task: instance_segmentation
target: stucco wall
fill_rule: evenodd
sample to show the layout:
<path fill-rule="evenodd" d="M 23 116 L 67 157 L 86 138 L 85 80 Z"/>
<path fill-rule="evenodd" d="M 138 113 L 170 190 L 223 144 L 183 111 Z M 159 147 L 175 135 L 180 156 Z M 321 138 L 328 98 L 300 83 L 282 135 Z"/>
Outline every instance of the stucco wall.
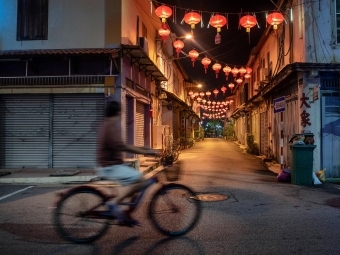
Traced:
<path fill-rule="evenodd" d="M 0 5 L 2 10 L 0 13 L 0 30 L 1 46 L 0 50 L 13 50 L 36 49 L 54 49 L 77 48 L 100 48 L 104 47 L 104 33 L 105 25 L 104 21 L 105 17 L 104 12 L 105 0 L 74 0 L 70 1 L 66 0 L 49 0 L 48 40 L 16 41 L 17 9 L 17 1 L 0 0 Z"/>

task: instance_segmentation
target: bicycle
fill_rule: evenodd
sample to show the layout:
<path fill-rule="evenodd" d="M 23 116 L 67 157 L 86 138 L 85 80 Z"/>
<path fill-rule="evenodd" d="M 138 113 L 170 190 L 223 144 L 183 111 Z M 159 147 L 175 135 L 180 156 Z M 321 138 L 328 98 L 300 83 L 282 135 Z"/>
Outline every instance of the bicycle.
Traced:
<path fill-rule="evenodd" d="M 53 218 L 56 229 L 59 235 L 66 240 L 76 243 L 86 243 L 94 241 L 102 236 L 108 229 L 110 225 L 114 225 L 121 226 L 115 218 L 111 214 L 105 203 L 114 197 L 114 195 L 105 193 L 95 187 L 87 185 L 82 185 L 70 189 L 64 193 L 60 193 L 54 213 Z M 152 195 L 151 200 L 148 206 L 148 216 L 154 228 L 163 234 L 174 237 L 183 235 L 192 230 L 199 220 L 201 213 L 201 206 L 200 201 L 195 198 L 196 194 L 193 190 L 186 186 L 178 183 L 164 183 L 156 176 L 147 180 L 147 184 L 140 192 L 136 193 L 131 202 L 123 202 L 119 204 L 128 207 L 127 212 L 131 214 L 138 206 L 147 189 L 157 183 L 161 185 L 159 189 Z M 166 167 L 164 170 L 159 172 L 165 173 Z"/>
<path fill-rule="evenodd" d="M 172 135 L 166 135 L 168 136 L 164 136 L 163 141 L 164 146 L 163 155 L 163 160 L 171 164 L 173 162 L 177 161 L 180 153 L 180 140 L 179 138 L 175 140 L 175 139 L 172 138 Z"/>

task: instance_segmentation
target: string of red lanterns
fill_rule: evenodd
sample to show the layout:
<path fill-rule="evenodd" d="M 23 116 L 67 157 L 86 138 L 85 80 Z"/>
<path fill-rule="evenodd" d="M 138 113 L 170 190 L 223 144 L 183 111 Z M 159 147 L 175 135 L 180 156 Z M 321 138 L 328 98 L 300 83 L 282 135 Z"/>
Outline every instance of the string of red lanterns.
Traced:
<path fill-rule="evenodd" d="M 168 37 L 171 32 L 170 31 L 166 23 L 166 19 L 170 17 L 173 12 L 171 8 L 165 5 L 162 5 L 156 8 L 155 13 L 161 19 L 162 23 L 161 27 L 158 31 L 158 33 L 161 37 L 163 41 Z M 228 21 L 227 18 L 222 15 L 216 14 L 210 18 L 209 24 L 217 29 L 217 33 L 215 37 L 215 42 L 216 44 L 220 43 L 220 32 L 222 27 L 226 25 Z M 200 22 L 202 18 L 198 12 L 191 11 L 186 13 L 183 19 L 185 22 L 191 26 L 191 32 L 192 34 L 194 29 L 196 24 Z M 278 25 L 284 21 L 284 16 L 279 12 L 273 12 L 267 16 L 266 21 L 268 24 L 272 25 L 274 30 L 276 30 Z M 256 17 L 252 15 L 243 15 L 239 21 L 241 26 L 245 27 L 247 32 L 250 33 L 250 28 L 254 27 L 257 23 Z M 227 79 L 230 72 L 231 72 L 235 78 L 239 72 L 242 77 L 246 76 L 245 78 L 249 80 L 251 71 L 250 72 L 245 69 L 241 66 L 240 70 L 235 67 L 232 69 L 226 65 L 223 69 Z M 173 45 L 176 50 L 177 54 L 177 58 L 179 58 L 179 54 L 184 47 L 184 43 L 180 40 L 173 41 Z M 194 49 L 189 52 L 193 67 L 195 62 L 199 55 L 199 53 Z M 203 65 L 206 73 L 207 73 L 207 69 L 211 62 L 211 61 L 208 57 L 204 57 L 201 62 Z M 220 64 L 216 62 L 212 67 L 216 74 L 216 78 L 218 78 L 218 74 L 222 68 Z"/>
<path fill-rule="evenodd" d="M 161 28 L 157 31 L 164 41 L 170 33 L 170 31 L 166 23 L 166 19 L 172 15 L 172 10 L 169 6 L 161 5 L 155 11 L 156 15 L 162 20 Z M 232 70 L 227 64 L 223 69 L 227 80 L 228 80 L 229 73 L 232 73 L 237 84 L 241 84 L 243 82 L 243 78 L 248 79 L 251 77 L 252 69 L 248 67 L 245 70 L 242 66 L 239 70 L 235 66 Z M 217 33 L 215 37 L 215 43 L 218 44 L 221 40 L 220 34 L 221 28 L 227 24 L 227 19 L 222 15 L 217 14 L 211 17 L 209 24 L 217 29 Z M 195 27 L 201 20 L 201 15 L 196 12 L 187 12 L 184 17 L 184 21 L 191 26 L 191 32 L 192 34 Z M 282 14 L 278 12 L 273 12 L 267 16 L 266 20 L 268 24 L 272 25 L 274 30 L 276 30 L 278 25 L 284 21 L 284 18 Z M 240 25 L 246 28 L 246 32 L 250 33 L 250 28 L 254 27 L 257 23 L 255 16 L 250 15 L 246 15 L 240 18 Z M 206 101 L 208 105 L 213 104 L 213 108 L 216 103 L 209 100 L 211 93 L 210 91 L 198 93 L 190 91 L 189 95 L 193 99 L 199 95 L 201 96 L 197 100 L 205 105 Z M 178 59 L 180 51 L 184 48 L 184 43 L 180 40 L 176 40 L 172 43 L 176 50 Z M 200 53 L 193 49 L 189 53 L 193 66 Z M 201 62 L 203 65 L 206 73 L 211 61 L 208 57 L 204 57 Z M 217 61 L 212 67 L 216 74 L 216 78 L 218 78 L 218 74 L 222 67 Z M 231 91 L 235 88 L 234 83 L 230 83 L 228 86 Z M 227 89 L 223 84 L 221 90 L 224 96 Z M 216 99 L 219 92 L 216 88 L 213 92 Z M 204 99 L 205 94 L 209 101 Z M 236 79 L 236 78 L 239 73 L 240 77 Z"/>

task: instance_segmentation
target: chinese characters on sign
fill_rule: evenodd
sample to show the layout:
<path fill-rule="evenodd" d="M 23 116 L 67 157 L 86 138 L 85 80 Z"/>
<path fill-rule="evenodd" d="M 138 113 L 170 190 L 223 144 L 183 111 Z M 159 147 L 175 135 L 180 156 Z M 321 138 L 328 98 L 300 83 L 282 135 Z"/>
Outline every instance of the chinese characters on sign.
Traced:
<path fill-rule="evenodd" d="M 304 128 L 305 127 L 308 125 L 310 126 L 311 125 L 310 118 L 309 119 L 310 114 L 304 110 L 303 111 L 300 115 L 301 119 L 301 124 Z M 306 108 L 311 108 L 310 104 L 308 104 L 309 97 L 306 96 L 305 93 L 302 93 L 302 97 L 300 99 L 301 104 L 300 107 L 301 109 L 304 106 L 306 106 Z"/>
<path fill-rule="evenodd" d="M 313 101 L 315 101 L 319 99 L 318 96 L 318 92 L 319 88 L 318 90 L 318 84 L 315 84 L 317 85 L 313 87 Z"/>

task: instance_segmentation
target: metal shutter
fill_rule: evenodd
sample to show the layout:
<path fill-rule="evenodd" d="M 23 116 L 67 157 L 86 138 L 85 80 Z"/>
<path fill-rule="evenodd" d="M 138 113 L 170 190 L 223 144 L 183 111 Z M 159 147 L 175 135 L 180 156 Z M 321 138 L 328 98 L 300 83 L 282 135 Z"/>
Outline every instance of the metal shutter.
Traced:
<path fill-rule="evenodd" d="M 49 142 L 49 95 L 45 94 L 35 94 L 33 95 L 0 95 L 0 167 L 9 169 L 18 168 L 48 168 Z"/>
<path fill-rule="evenodd" d="M 96 164 L 96 139 L 98 126 L 103 119 L 104 99 L 104 94 L 54 94 L 53 109 L 53 168 L 93 168 Z"/>
<path fill-rule="evenodd" d="M 340 147 L 340 113 L 339 109 L 340 101 L 340 91 L 322 91 L 321 94 L 322 111 L 321 146 L 321 151 L 322 157 L 321 168 L 326 168 L 326 178 L 340 178 L 340 159 L 339 155 Z"/>
<path fill-rule="evenodd" d="M 136 106 L 136 123 L 135 121 L 136 128 L 135 126 L 136 134 L 135 145 L 138 146 L 144 146 L 145 132 L 145 105 L 142 103 L 137 101 Z"/>

